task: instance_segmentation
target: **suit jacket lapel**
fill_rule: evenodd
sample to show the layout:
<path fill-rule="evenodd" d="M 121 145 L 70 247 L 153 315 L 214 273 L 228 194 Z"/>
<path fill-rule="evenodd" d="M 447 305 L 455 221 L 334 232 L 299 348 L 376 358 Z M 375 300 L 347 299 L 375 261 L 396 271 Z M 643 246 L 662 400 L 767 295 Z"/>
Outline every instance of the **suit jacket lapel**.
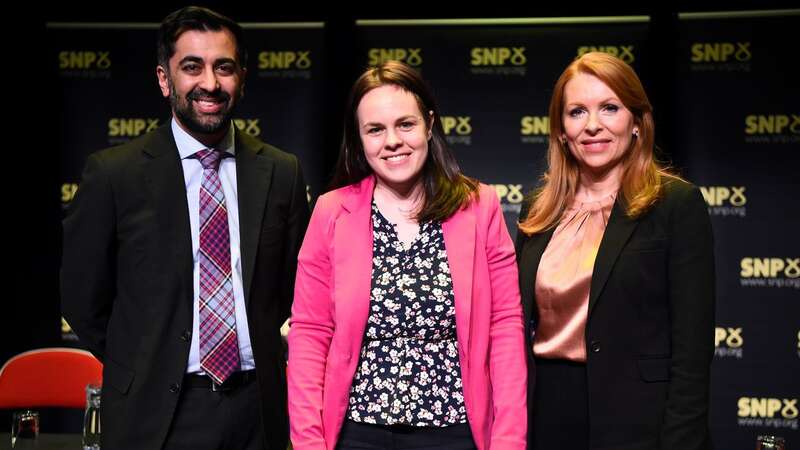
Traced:
<path fill-rule="evenodd" d="M 180 157 L 170 127 L 169 123 L 157 129 L 143 147 L 145 184 L 152 202 L 155 206 L 157 235 L 162 240 L 156 244 L 173 250 L 166 256 L 175 261 L 176 272 L 186 298 L 178 303 L 187 309 L 183 312 L 191 316 L 193 289 L 192 277 L 193 267 L 191 232 L 185 184 Z"/>
<path fill-rule="evenodd" d="M 589 317 L 607 281 L 613 267 L 622 249 L 637 225 L 639 221 L 630 219 L 625 213 L 625 208 L 619 197 L 615 203 L 597 253 L 592 276 L 589 303 Z"/>
<path fill-rule="evenodd" d="M 375 178 L 368 176 L 357 185 L 349 188 L 342 206 L 345 211 L 338 219 L 335 226 L 333 247 L 334 253 L 331 263 L 334 268 L 334 294 L 335 308 L 342 312 L 338 313 L 337 317 L 346 319 L 350 325 L 343 329 L 350 331 L 351 355 L 357 355 L 360 350 L 369 313 L 373 248 L 373 232 L 371 216 L 371 204 Z"/>
<path fill-rule="evenodd" d="M 532 236 L 526 240 L 520 252 L 518 265 L 520 269 L 520 290 L 525 317 L 528 322 L 524 326 L 527 328 L 536 308 L 535 301 L 535 282 L 541 258 L 556 228 L 554 227 L 539 234 Z"/>
<path fill-rule="evenodd" d="M 459 343 L 464 346 L 468 355 L 470 350 L 470 342 L 472 287 L 475 249 L 476 217 L 472 206 L 466 209 L 458 211 L 442 223 L 442 227 L 448 262 L 450 268 L 455 300 L 457 332 Z"/>
<path fill-rule="evenodd" d="M 251 287 L 256 257 L 264 213 L 268 198 L 274 164 L 272 160 L 260 154 L 262 149 L 261 144 L 248 139 L 243 139 L 240 131 L 235 130 L 235 144 L 240 243 L 243 289 L 246 304 L 249 310 Z"/>

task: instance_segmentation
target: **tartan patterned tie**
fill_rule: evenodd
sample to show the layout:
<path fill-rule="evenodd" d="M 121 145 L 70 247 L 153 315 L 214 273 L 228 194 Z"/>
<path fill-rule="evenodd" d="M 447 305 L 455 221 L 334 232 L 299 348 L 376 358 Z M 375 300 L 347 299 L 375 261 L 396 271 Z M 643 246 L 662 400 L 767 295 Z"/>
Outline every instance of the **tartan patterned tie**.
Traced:
<path fill-rule="evenodd" d="M 229 375 L 240 368 L 240 361 L 235 319 L 228 218 L 224 195 L 218 174 L 218 169 L 223 153 L 212 150 L 202 150 L 195 153 L 194 157 L 199 159 L 204 169 L 199 198 L 199 283 L 200 287 L 199 324 L 200 367 L 218 384 L 222 384 Z"/>

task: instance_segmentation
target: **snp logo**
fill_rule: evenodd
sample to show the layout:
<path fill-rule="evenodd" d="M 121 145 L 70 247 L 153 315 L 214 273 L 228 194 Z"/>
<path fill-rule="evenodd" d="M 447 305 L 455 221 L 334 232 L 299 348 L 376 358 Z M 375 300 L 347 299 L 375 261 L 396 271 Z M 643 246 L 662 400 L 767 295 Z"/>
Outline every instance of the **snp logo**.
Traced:
<path fill-rule="evenodd" d="M 261 129 L 259 123 L 260 119 L 234 119 L 233 122 L 236 127 L 241 131 L 256 137 L 261 135 Z"/>
<path fill-rule="evenodd" d="M 740 360 L 743 356 L 743 348 L 744 340 L 742 334 L 742 328 L 722 327 L 715 327 L 715 349 L 714 353 L 716 357 L 722 358 L 729 357 L 734 357 Z"/>
<path fill-rule="evenodd" d="M 748 115 L 745 119 L 745 133 L 749 135 L 764 134 L 782 134 L 786 131 L 796 134 L 800 134 L 800 115 L 794 114 L 789 115 Z"/>
<path fill-rule="evenodd" d="M 258 68 L 263 70 L 270 69 L 286 70 L 287 69 L 308 69 L 312 66 L 311 51 L 261 51 L 258 56 Z"/>
<path fill-rule="evenodd" d="M 728 187 L 724 186 L 701 186 L 700 189 L 706 203 L 710 206 L 721 206 L 725 205 L 740 206 L 746 205 L 747 201 L 745 194 L 746 186 L 732 186 Z"/>
<path fill-rule="evenodd" d="M 775 398 L 742 397 L 738 399 L 738 416 L 744 418 L 744 417 L 771 418 L 780 417 L 784 419 L 794 419 L 798 417 L 798 412 L 797 399 Z"/>
<path fill-rule="evenodd" d="M 495 190 L 501 202 L 506 202 L 512 204 L 519 204 L 523 201 L 524 197 L 522 190 L 523 185 L 519 184 L 493 184 L 492 186 Z"/>
<path fill-rule="evenodd" d="M 111 118 L 108 123 L 108 137 L 135 137 L 147 132 L 155 130 L 159 125 L 158 119 L 146 118 Z"/>
<path fill-rule="evenodd" d="M 741 348 L 744 343 L 742 332 L 743 328 L 717 327 L 715 329 L 715 347 L 725 346 L 729 348 Z"/>
<path fill-rule="evenodd" d="M 508 65 L 517 66 L 523 66 L 528 62 L 525 53 L 526 47 L 476 47 L 471 49 L 471 66 L 504 66 Z"/>
<path fill-rule="evenodd" d="M 751 42 L 715 42 L 711 43 L 694 43 L 691 47 L 691 61 L 696 63 L 713 62 L 727 62 L 733 60 L 740 62 L 746 62 L 752 60 L 752 53 L 750 49 Z"/>
<path fill-rule="evenodd" d="M 543 136 L 549 134 L 549 116 L 524 116 L 521 120 L 521 128 L 520 133 L 527 136 L 534 135 Z"/>
<path fill-rule="evenodd" d="M 59 62 L 59 69 L 64 70 L 85 69 L 101 69 L 103 70 L 111 68 L 111 62 L 110 51 L 65 51 L 60 51 L 58 56 Z"/>
<path fill-rule="evenodd" d="M 472 138 L 471 136 L 473 129 L 470 116 L 441 116 L 442 125 L 446 140 L 451 145 L 461 145 L 468 146 L 472 145 Z"/>
<path fill-rule="evenodd" d="M 471 116 L 441 116 L 442 124 L 445 135 L 450 135 L 454 133 L 461 136 L 469 135 L 472 133 Z"/>
<path fill-rule="evenodd" d="M 740 275 L 744 278 L 775 278 L 781 276 L 792 279 L 800 277 L 800 258 L 760 258 L 746 257 L 741 260 L 740 267 Z"/>
<path fill-rule="evenodd" d="M 580 46 L 577 50 L 577 56 L 579 57 L 589 52 L 603 52 L 619 58 L 629 64 L 635 61 L 634 52 L 634 45 L 622 45 L 620 46 Z"/>
<path fill-rule="evenodd" d="M 417 67 L 422 65 L 423 61 L 421 52 L 422 48 L 372 48 L 368 50 L 368 65 L 373 66 L 379 65 L 390 60 L 397 60 L 406 63 L 411 66 Z"/>

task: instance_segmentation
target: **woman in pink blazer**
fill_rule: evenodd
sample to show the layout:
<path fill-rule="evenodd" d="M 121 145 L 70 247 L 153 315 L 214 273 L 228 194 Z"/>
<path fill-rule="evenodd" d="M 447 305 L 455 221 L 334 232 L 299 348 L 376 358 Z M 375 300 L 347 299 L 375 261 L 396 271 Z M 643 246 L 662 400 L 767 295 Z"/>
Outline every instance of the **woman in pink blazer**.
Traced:
<path fill-rule="evenodd" d="M 318 198 L 300 253 L 289 337 L 289 404 L 291 439 L 295 450 L 371 448 L 525 449 L 527 426 L 527 377 L 522 316 L 514 251 L 494 190 L 462 175 L 452 154 L 447 148 L 437 109 L 429 89 L 416 71 L 399 62 L 388 62 L 365 72 L 355 83 L 349 101 L 343 142 L 334 182 L 336 189 Z"/>

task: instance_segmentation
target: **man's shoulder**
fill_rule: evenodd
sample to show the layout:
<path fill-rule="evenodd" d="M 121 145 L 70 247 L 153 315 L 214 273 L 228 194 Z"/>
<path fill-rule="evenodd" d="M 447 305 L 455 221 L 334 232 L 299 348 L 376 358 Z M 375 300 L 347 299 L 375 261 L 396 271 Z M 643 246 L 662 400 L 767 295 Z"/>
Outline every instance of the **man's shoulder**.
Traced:
<path fill-rule="evenodd" d="M 102 161 L 103 164 L 114 166 L 124 166 L 132 163 L 141 158 L 142 152 L 146 149 L 155 154 L 162 151 L 172 150 L 176 149 L 170 129 L 163 126 L 155 130 L 133 139 L 128 142 L 94 152 L 90 156 Z"/>
<path fill-rule="evenodd" d="M 297 163 L 297 156 L 274 146 L 246 133 L 236 130 L 237 138 L 240 144 L 246 148 L 251 150 L 263 157 L 266 157 L 281 165 L 287 165 L 293 168 Z"/>

